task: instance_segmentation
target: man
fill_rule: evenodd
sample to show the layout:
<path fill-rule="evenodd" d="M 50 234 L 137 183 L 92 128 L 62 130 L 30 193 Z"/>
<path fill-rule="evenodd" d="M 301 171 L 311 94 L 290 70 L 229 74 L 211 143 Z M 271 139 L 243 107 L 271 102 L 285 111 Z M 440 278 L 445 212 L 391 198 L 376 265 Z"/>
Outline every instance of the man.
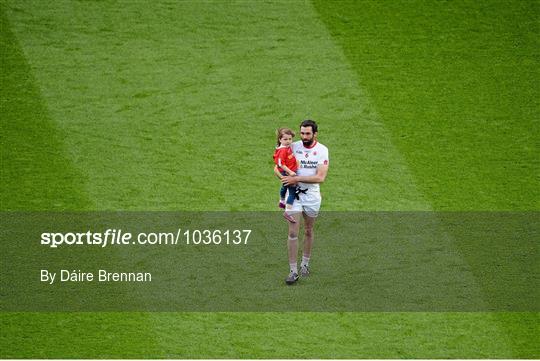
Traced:
<path fill-rule="evenodd" d="M 309 263 L 313 242 L 313 227 L 321 205 L 321 198 L 319 184 L 325 181 L 328 170 L 329 157 L 327 147 L 317 142 L 318 128 L 316 123 L 312 120 L 304 120 L 300 126 L 300 134 L 301 140 L 292 144 L 293 153 L 300 163 L 296 176 L 281 176 L 281 181 L 285 186 L 296 185 L 298 198 L 294 201 L 290 214 L 295 218 L 295 222 L 289 222 L 288 243 L 288 254 L 290 271 L 285 283 L 292 286 L 299 278 L 297 265 L 298 237 L 301 216 L 303 216 L 305 232 L 303 255 L 299 274 L 306 278 L 309 274 Z"/>

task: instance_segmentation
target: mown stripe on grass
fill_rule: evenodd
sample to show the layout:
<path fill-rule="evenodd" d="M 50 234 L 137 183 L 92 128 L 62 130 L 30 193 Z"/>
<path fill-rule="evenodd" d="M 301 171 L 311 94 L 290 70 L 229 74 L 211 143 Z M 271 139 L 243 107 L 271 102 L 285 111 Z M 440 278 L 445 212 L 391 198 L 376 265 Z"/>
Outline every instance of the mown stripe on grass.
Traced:
<path fill-rule="evenodd" d="M 35 83 L 35 79 L 17 39 L 14 35 L 3 8 L 0 8 L 1 36 L 1 81 L 0 93 L 2 118 L 0 131 L 2 138 L 0 151 L 1 157 L 1 193 L 0 198 L 1 210 L 78 210 L 88 208 L 89 200 L 85 193 L 85 180 L 72 162 L 60 131 L 50 115 L 39 88 Z"/>
<path fill-rule="evenodd" d="M 366 1 L 314 2 L 315 7 L 345 54 L 376 107 L 396 146 L 404 156 L 419 188 L 436 210 L 539 210 L 539 200 L 537 193 L 540 183 L 539 143 L 540 84 L 540 3 L 536 1 L 466 1 L 451 2 L 395 1 L 389 2 Z"/>
<path fill-rule="evenodd" d="M 1 82 L 0 93 L 2 118 L 1 123 L 1 211 L 25 210 L 54 211 L 91 209 L 95 207 L 85 192 L 86 179 L 74 165 L 65 142 L 65 135 L 51 116 L 31 68 L 7 18 L 4 8 L 0 7 Z M 120 342 L 123 346 L 121 354 L 125 357 L 137 357 L 144 353 L 155 354 L 158 347 L 155 339 L 140 331 L 148 322 L 149 315 L 132 313 L 128 315 L 93 314 L 88 318 L 88 314 L 44 313 L 2 313 L 0 317 L 0 358 L 22 358 L 77 357 L 92 354 L 96 357 L 107 357 L 109 350 L 113 350 Z M 41 254 L 33 260 L 39 263 Z M 3 238 L 3 243 L 12 241 Z M 114 322 L 120 318 L 122 322 Z"/>
<path fill-rule="evenodd" d="M 55 2 L 54 6 L 38 2 L 8 3 L 16 32 L 26 50 L 52 114 L 64 132 L 73 157 L 81 172 L 89 178 L 88 189 L 98 209 L 268 210 L 274 207 L 278 184 L 272 179 L 271 162 L 275 128 L 286 125 L 296 129 L 302 119 L 310 117 L 320 122 L 320 140 L 329 147 L 331 154 L 331 174 L 323 188 L 326 210 L 430 209 L 416 188 L 401 156 L 390 141 L 388 134 L 335 45 L 313 23 L 313 13 L 302 3 L 283 3 L 157 2 L 150 5 L 134 1 L 120 8 L 111 2 Z"/>
<path fill-rule="evenodd" d="M 0 323 L 2 330 L 0 337 L 0 357 L 4 359 L 8 358 L 56 358 L 60 359 L 77 358 L 93 358 L 97 359 L 118 358 L 155 358 L 162 355 L 161 346 L 153 336 L 153 332 L 149 313 L 64 313 L 48 312 L 36 313 L 26 312 L 24 313 L 2 313 L 0 317 Z"/>
<path fill-rule="evenodd" d="M 397 147 L 404 156 L 421 191 L 436 210 L 499 210 L 538 209 L 538 197 L 533 196 L 538 186 L 538 115 L 540 107 L 537 82 L 540 78 L 538 63 L 538 3 L 510 2 L 494 2 L 482 3 L 466 1 L 451 4 L 412 2 L 330 2 L 314 1 L 315 7 L 375 104 Z M 530 326 L 538 316 L 532 312 L 514 316 L 516 321 L 507 325 L 507 315 L 502 313 L 493 316 L 494 326 L 501 329 L 516 356 L 530 351 L 529 345 L 535 342 Z M 481 246 L 456 242 L 457 253 L 472 255 L 469 247 L 478 247 L 475 258 L 461 257 L 481 281 L 486 282 L 485 269 L 474 268 L 482 254 Z M 481 288 L 487 303 L 493 289 L 487 284 Z M 513 248 L 516 260 L 521 257 L 516 244 Z M 457 240 L 464 239 L 456 235 L 448 234 Z M 521 322 L 522 330 L 515 325 Z"/>

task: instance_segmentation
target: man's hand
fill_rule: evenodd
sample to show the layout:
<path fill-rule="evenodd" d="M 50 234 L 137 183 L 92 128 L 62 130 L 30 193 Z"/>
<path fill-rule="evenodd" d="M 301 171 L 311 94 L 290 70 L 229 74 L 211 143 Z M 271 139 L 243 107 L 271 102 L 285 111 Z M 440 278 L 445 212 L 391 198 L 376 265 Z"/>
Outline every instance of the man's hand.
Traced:
<path fill-rule="evenodd" d="M 282 184 L 286 186 L 298 184 L 298 177 L 296 176 L 282 176 L 281 179 Z"/>

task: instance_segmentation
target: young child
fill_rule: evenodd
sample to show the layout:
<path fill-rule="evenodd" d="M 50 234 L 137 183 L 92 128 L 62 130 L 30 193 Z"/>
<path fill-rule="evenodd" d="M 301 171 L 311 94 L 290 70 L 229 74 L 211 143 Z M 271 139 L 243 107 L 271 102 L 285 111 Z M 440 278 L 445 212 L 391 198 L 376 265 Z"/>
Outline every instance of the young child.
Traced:
<path fill-rule="evenodd" d="M 277 146 L 275 150 L 273 158 L 279 172 L 283 176 L 289 175 L 290 176 L 294 176 L 298 168 L 298 164 L 290 146 L 295 135 L 291 129 L 287 128 L 280 128 L 277 132 Z M 293 223 L 297 223 L 289 212 L 295 199 L 296 189 L 294 185 L 286 187 L 282 185 L 280 191 L 280 197 L 279 208 L 285 208 L 284 214 L 284 218 Z M 288 190 L 287 198 L 285 201 L 285 196 Z"/>

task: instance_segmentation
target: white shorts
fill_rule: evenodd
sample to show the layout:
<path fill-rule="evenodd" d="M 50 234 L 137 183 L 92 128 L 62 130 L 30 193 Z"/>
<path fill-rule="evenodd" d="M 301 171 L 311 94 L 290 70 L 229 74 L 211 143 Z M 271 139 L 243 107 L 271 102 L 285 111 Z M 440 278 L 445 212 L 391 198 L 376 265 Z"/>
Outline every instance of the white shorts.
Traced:
<path fill-rule="evenodd" d="M 308 191 L 305 193 L 299 193 L 299 199 L 295 199 L 295 200 L 290 211 L 293 212 L 304 212 L 307 216 L 312 217 L 317 217 L 320 209 L 322 199 L 319 191 Z"/>

